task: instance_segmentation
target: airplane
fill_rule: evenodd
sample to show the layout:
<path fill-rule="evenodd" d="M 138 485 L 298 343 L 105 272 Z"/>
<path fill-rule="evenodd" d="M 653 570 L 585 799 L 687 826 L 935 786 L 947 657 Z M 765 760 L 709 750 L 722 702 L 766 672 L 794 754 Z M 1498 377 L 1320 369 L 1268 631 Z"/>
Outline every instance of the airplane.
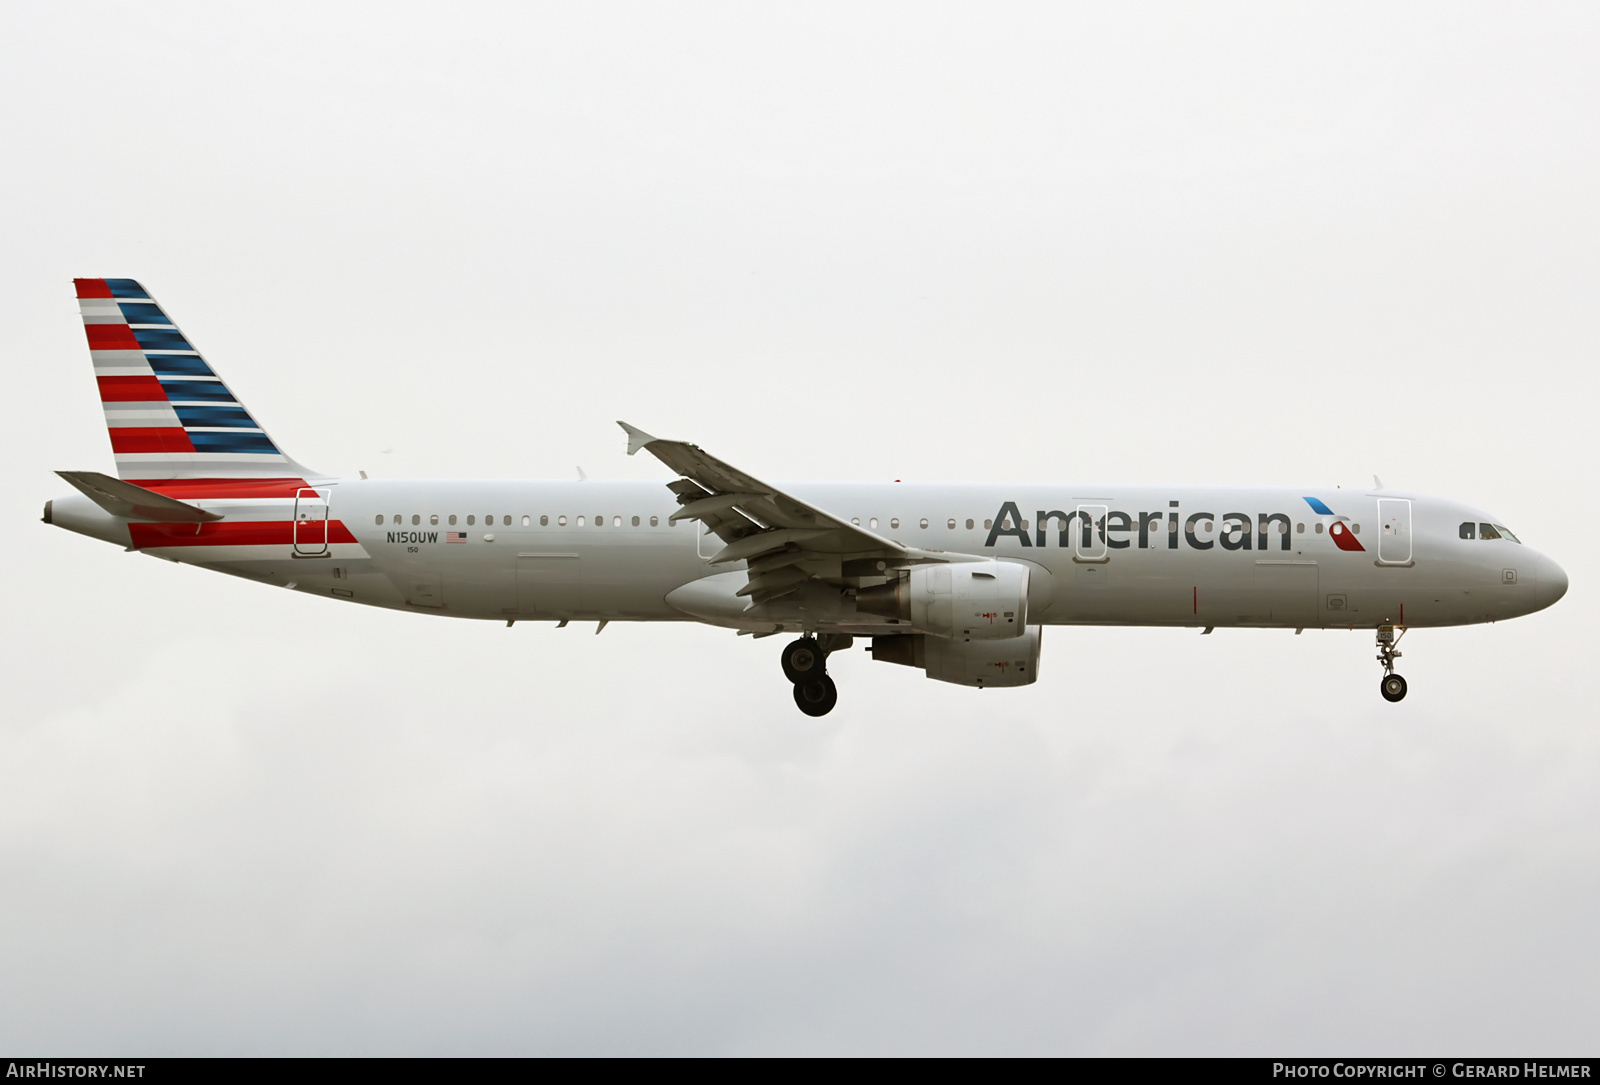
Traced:
<path fill-rule="evenodd" d="M 1408 688 L 1395 666 L 1407 630 L 1500 621 L 1550 607 L 1566 593 L 1567 577 L 1556 561 L 1520 541 L 1496 515 L 1453 501 L 1390 488 L 1233 488 L 1088 484 L 768 484 L 685 441 L 659 439 L 623 421 L 629 456 L 646 450 L 671 472 L 673 481 L 372 479 L 327 475 L 307 469 L 283 452 L 146 290 L 132 278 L 74 279 L 118 473 L 57 471 L 77 491 L 45 504 L 43 522 L 135 551 L 310 594 L 395 610 L 490 621 L 596 621 L 693 621 L 756 637 L 798 633 L 779 656 L 800 711 L 820 718 L 838 703 L 826 659 L 862 638 L 873 659 L 920 669 L 928 679 L 981 688 L 1019 687 L 1037 681 L 1044 626 L 1125 626 L 1374 630 L 1384 699 L 1398 703 Z"/>

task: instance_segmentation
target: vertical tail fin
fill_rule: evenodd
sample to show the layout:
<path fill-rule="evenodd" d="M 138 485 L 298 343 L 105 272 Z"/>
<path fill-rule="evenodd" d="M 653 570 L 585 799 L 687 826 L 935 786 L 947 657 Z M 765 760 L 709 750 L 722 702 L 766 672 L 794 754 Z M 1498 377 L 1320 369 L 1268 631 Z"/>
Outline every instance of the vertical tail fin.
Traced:
<path fill-rule="evenodd" d="M 187 479 L 306 478 L 315 476 L 283 453 L 138 282 L 131 279 L 74 279 L 119 476 L 131 480 Z"/>

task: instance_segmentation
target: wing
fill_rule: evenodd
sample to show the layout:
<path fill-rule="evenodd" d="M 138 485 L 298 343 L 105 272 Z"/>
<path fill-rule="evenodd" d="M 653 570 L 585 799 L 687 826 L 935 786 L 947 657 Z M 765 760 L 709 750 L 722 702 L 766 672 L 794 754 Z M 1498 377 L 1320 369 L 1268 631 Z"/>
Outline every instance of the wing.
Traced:
<path fill-rule="evenodd" d="M 659 439 L 619 420 L 629 439 L 629 455 L 645 449 L 682 477 L 669 484 L 681 507 L 669 519 L 700 521 L 726 545 L 709 561 L 714 565 L 743 560 L 748 563 L 749 581 L 738 593 L 759 605 L 798 590 L 808 580 L 814 578 L 838 585 L 860 587 L 864 583 L 881 583 L 886 568 L 949 558 L 906 547 L 807 504 L 715 458 L 692 443 Z"/>

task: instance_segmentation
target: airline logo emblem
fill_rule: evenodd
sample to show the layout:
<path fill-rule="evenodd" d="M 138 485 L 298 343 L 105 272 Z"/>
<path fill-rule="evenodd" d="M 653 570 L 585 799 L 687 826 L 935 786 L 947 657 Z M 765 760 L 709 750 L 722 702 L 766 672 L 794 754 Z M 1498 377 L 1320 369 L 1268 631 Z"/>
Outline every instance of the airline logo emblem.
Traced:
<path fill-rule="evenodd" d="M 1329 533 L 1338 548 L 1343 551 L 1352 552 L 1364 552 L 1364 548 L 1351 530 L 1344 518 L 1336 518 L 1329 528 Z M 1327 516 L 1338 516 L 1325 503 L 1315 497 L 1305 496 L 1304 499 L 1316 514 Z"/>

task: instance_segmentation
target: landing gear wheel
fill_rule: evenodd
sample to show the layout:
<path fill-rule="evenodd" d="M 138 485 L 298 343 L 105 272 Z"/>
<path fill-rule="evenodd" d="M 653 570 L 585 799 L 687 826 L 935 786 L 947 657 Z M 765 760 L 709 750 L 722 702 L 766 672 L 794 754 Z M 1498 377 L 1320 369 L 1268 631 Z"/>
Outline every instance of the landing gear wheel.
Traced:
<path fill-rule="evenodd" d="M 1395 661 L 1403 655 L 1397 648 L 1400 638 L 1404 636 L 1405 628 L 1401 627 L 1400 635 L 1396 637 L 1394 625 L 1385 624 L 1377 627 L 1376 638 L 1378 653 L 1377 659 L 1384 669 L 1384 676 L 1380 683 L 1380 691 L 1384 699 L 1392 703 L 1399 702 L 1406 696 L 1407 684 L 1404 678 L 1394 673 Z"/>
<path fill-rule="evenodd" d="M 836 686 L 831 678 L 824 674 L 818 678 L 796 683 L 794 687 L 794 699 L 798 708 L 808 716 L 819 717 L 826 715 L 836 706 L 838 698 Z"/>
<path fill-rule="evenodd" d="M 792 642 L 785 647 L 781 656 L 781 663 L 784 674 L 791 682 L 797 684 L 821 678 L 825 673 L 826 656 L 816 638 L 804 637 Z"/>

